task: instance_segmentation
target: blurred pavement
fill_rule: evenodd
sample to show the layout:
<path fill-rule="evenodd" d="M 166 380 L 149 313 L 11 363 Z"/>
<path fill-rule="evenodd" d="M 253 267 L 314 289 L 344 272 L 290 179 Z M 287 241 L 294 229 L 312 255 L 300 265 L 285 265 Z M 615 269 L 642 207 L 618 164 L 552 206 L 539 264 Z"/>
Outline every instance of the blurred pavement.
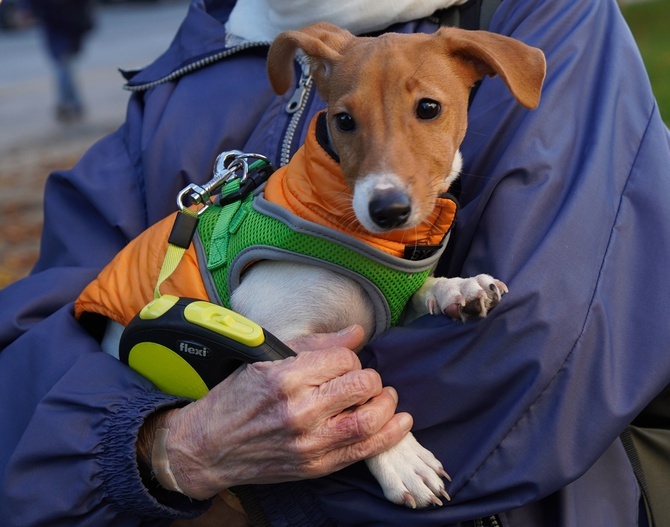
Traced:
<path fill-rule="evenodd" d="M 188 8 L 188 0 L 159 0 L 150 2 L 121 3 L 98 5 L 96 11 L 96 27 L 87 40 L 76 69 L 87 112 L 81 122 L 62 124 L 54 119 L 54 93 L 49 61 L 43 48 L 38 27 L 0 32 L 0 159 L 0 288 L 27 274 L 37 258 L 42 224 L 42 195 L 47 175 L 55 170 L 70 168 L 93 143 L 118 127 L 124 120 L 126 106 L 130 93 L 122 89 L 125 82 L 116 68 L 133 69 L 147 65 L 167 49 Z"/>
<path fill-rule="evenodd" d="M 98 5 L 96 11 L 96 27 L 85 42 L 83 51 L 76 64 L 78 77 L 87 111 L 84 121 L 74 126 L 65 127 L 54 120 L 54 93 L 49 62 L 42 44 L 38 27 L 0 32 L 0 146 L 0 155 L 10 149 L 65 133 L 85 132 L 95 128 L 109 128 L 122 122 L 129 93 L 121 88 L 125 82 L 116 68 L 132 69 L 145 66 L 166 49 L 186 12 L 188 4 L 185 0 L 159 2 L 111 4 Z"/>

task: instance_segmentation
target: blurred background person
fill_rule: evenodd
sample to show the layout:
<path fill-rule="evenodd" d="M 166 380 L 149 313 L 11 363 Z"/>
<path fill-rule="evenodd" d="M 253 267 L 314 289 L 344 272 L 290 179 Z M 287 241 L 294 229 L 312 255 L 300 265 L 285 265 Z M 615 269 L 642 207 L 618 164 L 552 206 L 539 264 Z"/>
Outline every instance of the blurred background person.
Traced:
<path fill-rule="evenodd" d="M 61 122 L 71 122 L 80 120 L 84 113 L 84 107 L 74 71 L 74 64 L 82 49 L 85 37 L 94 28 L 93 7 L 91 0 L 29 0 L 30 9 L 41 27 L 46 50 L 53 66 L 56 95 L 55 118 Z"/>

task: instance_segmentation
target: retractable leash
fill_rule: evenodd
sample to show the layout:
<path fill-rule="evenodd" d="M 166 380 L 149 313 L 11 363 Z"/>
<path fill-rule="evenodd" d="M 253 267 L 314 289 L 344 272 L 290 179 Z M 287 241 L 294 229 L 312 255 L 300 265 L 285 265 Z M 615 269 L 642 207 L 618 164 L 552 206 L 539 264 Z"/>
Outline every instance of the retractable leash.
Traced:
<path fill-rule="evenodd" d="M 174 395 L 195 399 L 200 398 L 243 363 L 282 359 L 296 354 L 291 349 L 256 323 L 226 308 L 206 301 L 160 294 L 160 286 L 175 270 L 193 239 L 201 214 L 212 205 L 227 206 L 237 203 L 265 182 L 274 169 L 264 156 L 231 151 L 219 155 L 215 164 L 213 179 L 202 186 L 191 184 L 182 190 L 177 197 L 178 211 L 168 242 L 168 246 L 154 292 L 154 299 L 133 318 L 122 334 L 119 353 L 120 359 L 156 385 L 160 390 Z M 255 160 L 250 166 L 247 159 Z"/>

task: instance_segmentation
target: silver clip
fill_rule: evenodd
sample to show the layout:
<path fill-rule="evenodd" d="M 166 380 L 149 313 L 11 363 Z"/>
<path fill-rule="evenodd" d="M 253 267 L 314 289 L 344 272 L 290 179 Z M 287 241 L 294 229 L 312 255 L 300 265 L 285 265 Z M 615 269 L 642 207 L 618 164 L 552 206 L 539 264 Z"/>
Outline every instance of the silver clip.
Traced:
<path fill-rule="evenodd" d="M 247 159 L 261 159 L 269 163 L 269 161 L 266 157 L 259 154 L 247 154 L 237 150 L 233 150 L 224 152 L 218 155 L 214 166 L 212 179 L 201 186 L 193 183 L 189 185 L 180 191 L 177 197 L 177 204 L 180 210 L 187 208 L 192 205 L 203 205 L 196 214 L 201 215 L 213 202 L 211 198 L 212 194 L 220 187 L 235 179 L 240 179 L 241 183 L 247 179 L 248 171 L 248 166 Z"/>

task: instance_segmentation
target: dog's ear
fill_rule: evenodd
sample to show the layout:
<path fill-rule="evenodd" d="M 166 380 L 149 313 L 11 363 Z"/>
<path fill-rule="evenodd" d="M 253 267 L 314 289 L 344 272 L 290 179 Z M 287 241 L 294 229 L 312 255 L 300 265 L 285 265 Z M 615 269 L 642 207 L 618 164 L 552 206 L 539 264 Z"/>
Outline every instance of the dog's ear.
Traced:
<path fill-rule="evenodd" d="M 500 75 L 520 104 L 527 108 L 532 109 L 536 108 L 539 103 L 542 86 L 546 72 L 546 63 L 544 55 L 540 49 L 529 46 L 513 38 L 485 31 L 472 31 L 455 28 L 441 28 L 436 34 L 446 45 L 447 51 L 452 55 L 460 58 L 473 68 L 475 79 L 480 79 L 487 75 L 491 76 Z"/>
<path fill-rule="evenodd" d="M 327 99 L 327 80 L 331 72 L 333 63 L 340 58 L 342 50 L 355 38 L 350 32 L 328 23 L 320 22 L 306 27 L 300 30 L 283 32 L 276 37 L 269 50 L 267 64 L 267 70 L 271 85 L 276 94 L 284 94 L 293 83 L 293 58 L 298 48 L 302 50 L 308 58 L 312 66 L 311 71 L 320 92 Z"/>

